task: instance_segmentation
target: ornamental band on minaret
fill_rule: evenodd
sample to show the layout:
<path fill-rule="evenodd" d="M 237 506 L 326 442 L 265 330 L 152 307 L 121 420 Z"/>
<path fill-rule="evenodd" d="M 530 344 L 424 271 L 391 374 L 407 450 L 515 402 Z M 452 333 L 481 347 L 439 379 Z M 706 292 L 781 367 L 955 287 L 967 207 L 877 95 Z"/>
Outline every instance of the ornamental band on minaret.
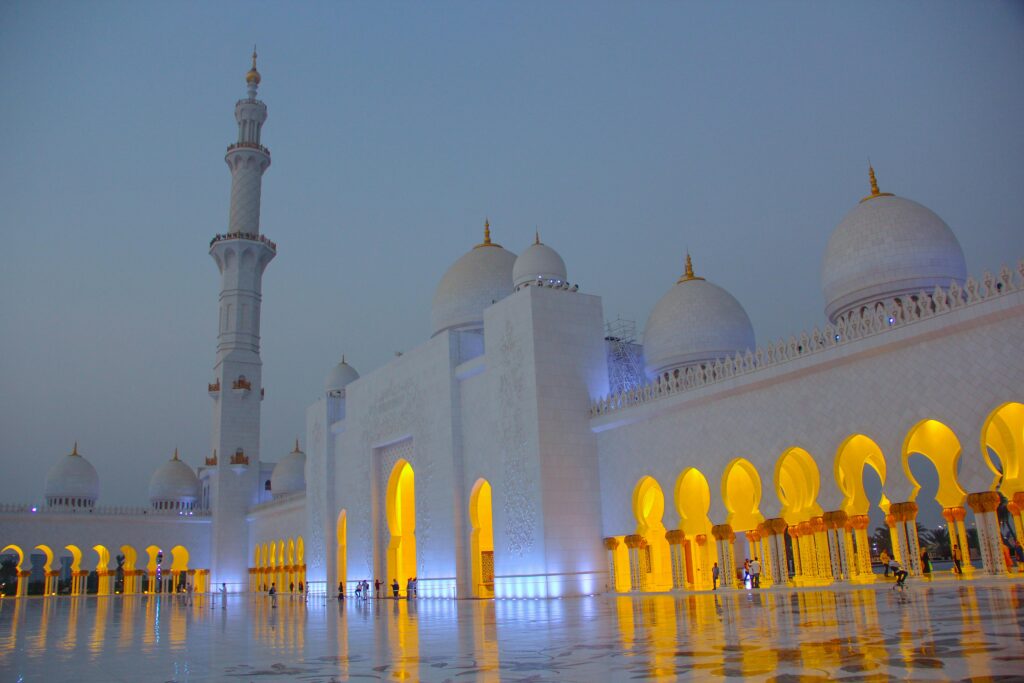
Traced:
<path fill-rule="evenodd" d="M 238 124 L 238 140 L 228 147 L 225 160 L 233 174 L 228 231 L 213 238 L 209 250 L 221 274 L 218 339 L 214 384 L 210 385 L 210 394 L 214 400 L 212 447 L 218 457 L 212 459 L 215 471 L 210 478 L 210 505 L 213 512 L 212 566 L 214 582 L 239 583 L 246 579 L 247 561 L 246 510 L 257 502 L 259 493 L 260 405 L 263 395 L 259 341 L 262 274 L 276 254 L 276 245 L 260 233 L 260 199 L 262 175 L 270 164 L 270 151 L 260 144 L 261 128 L 267 117 L 266 105 L 256 97 L 260 80 L 254 49 L 252 67 L 247 74 L 248 97 L 237 102 L 234 115 Z"/>

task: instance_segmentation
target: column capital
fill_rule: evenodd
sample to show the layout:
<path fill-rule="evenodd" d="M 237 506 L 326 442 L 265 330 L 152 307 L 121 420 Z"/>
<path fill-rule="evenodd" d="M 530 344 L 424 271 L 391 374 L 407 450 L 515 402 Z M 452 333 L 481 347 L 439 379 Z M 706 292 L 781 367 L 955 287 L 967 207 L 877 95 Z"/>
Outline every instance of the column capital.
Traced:
<path fill-rule="evenodd" d="M 845 511 L 841 510 L 825 512 L 822 518 L 826 526 L 831 529 L 834 529 L 846 526 L 849 516 Z"/>
<path fill-rule="evenodd" d="M 852 524 L 854 529 L 860 530 L 862 529 L 867 530 L 870 524 L 870 520 L 868 515 L 855 515 L 849 518 Z"/>
<path fill-rule="evenodd" d="M 607 537 L 603 539 L 603 545 L 605 549 L 610 550 L 614 550 L 618 547 L 620 543 L 618 539 L 614 537 Z"/>
<path fill-rule="evenodd" d="M 890 512 L 897 521 L 911 521 L 915 519 L 918 511 L 918 507 L 915 501 L 905 501 L 907 502 L 893 503 L 890 507 Z"/>
<path fill-rule="evenodd" d="M 707 542 L 707 534 L 698 534 L 695 539 L 699 547 L 700 546 L 704 546 Z"/>
<path fill-rule="evenodd" d="M 733 533 L 731 525 L 727 524 L 722 524 L 712 526 L 712 535 L 717 540 L 729 540 Z"/>
<path fill-rule="evenodd" d="M 968 504 L 975 513 L 991 512 L 996 510 L 1000 503 L 1000 498 L 999 494 L 993 491 L 980 492 L 968 494 L 967 499 Z"/>
<path fill-rule="evenodd" d="M 667 531 L 665 536 L 670 545 L 682 545 L 686 536 L 682 530 L 676 529 Z"/>
<path fill-rule="evenodd" d="M 785 533 L 788 526 L 788 524 L 784 518 L 774 518 L 767 520 L 766 524 L 770 524 L 772 532 L 776 535 Z"/>
<path fill-rule="evenodd" d="M 631 549 L 638 548 L 642 546 L 644 540 L 642 536 L 636 534 L 633 534 L 625 536 L 624 541 L 627 547 Z"/>

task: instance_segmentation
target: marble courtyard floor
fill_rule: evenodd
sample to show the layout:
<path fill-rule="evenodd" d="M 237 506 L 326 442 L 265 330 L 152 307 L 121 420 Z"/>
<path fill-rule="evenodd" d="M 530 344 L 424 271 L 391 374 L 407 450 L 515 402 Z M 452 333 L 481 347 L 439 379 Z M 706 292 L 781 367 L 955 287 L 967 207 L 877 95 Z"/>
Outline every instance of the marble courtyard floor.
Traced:
<path fill-rule="evenodd" d="M 1024 680 L 1024 583 L 1006 579 L 912 581 L 903 596 L 881 583 L 866 588 L 784 589 L 538 600 L 457 601 L 443 600 L 344 602 L 281 596 L 275 609 L 266 596 L 234 596 L 226 602 L 199 595 L 190 606 L 174 595 L 0 600 L 0 681 L 248 682 L 417 681 L 578 681 L 585 682 L 740 677 L 756 680 Z"/>

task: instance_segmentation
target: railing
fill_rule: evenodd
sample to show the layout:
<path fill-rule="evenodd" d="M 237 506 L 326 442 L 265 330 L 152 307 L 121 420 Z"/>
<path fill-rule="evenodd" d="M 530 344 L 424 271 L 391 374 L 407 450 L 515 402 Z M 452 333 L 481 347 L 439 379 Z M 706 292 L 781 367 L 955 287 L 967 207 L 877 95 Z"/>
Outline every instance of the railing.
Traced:
<path fill-rule="evenodd" d="M 239 142 L 228 145 L 226 151 L 229 152 L 235 149 L 243 148 L 248 149 L 255 149 L 264 153 L 268 156 L 270 156 L 270 150 L 267 148 L 257 143 L 249 142 Z"/>
<path fill-rule="evenodd" d="M 277 244 L 261 234 L 236 232 L 235 233 L 217 234 L 211 239 L 210 244 L 211 249 L 215 243 L 228 240 L 241 239 L 260 242 L 267 246 L 276 253 L 277 249 Z"/>
<path fill-rule="evenodd" d="M 208 393 L 214 393 L 221 391 L 221 384 L 218 378 L 214 383 L 208 385 Z"/>
<path fill-rule="evenodd" d="M 137 506 L 99 506 L 91 508 L 48 507 L 44 504 L 24 504 L 2 503 L 0 507 L 0 513 L 55 514 L 79 515 L 128 516 L 144 515 L 149 516 L 187 517 L 208 517 L 212 514 L 210 510 L 155 510 L 151 507 Z"/>
<path fill-rule="evenodd" d="M 272 508 L 298 500 L 304 499 L 306 495 L 305 491 L 294 492 L 277 496 L 268 501 L 256 504 L 250 508 L 250 512 L 260 511 Z"/>
<path fill-rule="evenodd" d="M 1024 291 L 1024 258 L 1017 263 L 1016 274 L 1004 265 L 997 277 L 986 271 L 980 282 L 971 276 L 962 287 L 955 282 L 946 289 L 937 286 L 932 293 L 925 292 L 878 304 L 868 310 L 852 313 L 835 324 L 828 324 L 823 329 L 815 328 L 811 333 L 803 332 L 799 338 L 791 337 L 788 342 L 781 340 L 734 357 L 720 359 L 711 364 L 672 371 L 641 387 L 608 396 L 591 404 L 590 415 L 595 417 L 693 390 L 772 367 L 862 339 L 881 334 L 1019 291 Z"/>
<path fill-rule="evenodd" d="M 251 383 L 248 379 L 240 378 L 232 383 L 232 388 L 235 390 L 251 390 Z"/>

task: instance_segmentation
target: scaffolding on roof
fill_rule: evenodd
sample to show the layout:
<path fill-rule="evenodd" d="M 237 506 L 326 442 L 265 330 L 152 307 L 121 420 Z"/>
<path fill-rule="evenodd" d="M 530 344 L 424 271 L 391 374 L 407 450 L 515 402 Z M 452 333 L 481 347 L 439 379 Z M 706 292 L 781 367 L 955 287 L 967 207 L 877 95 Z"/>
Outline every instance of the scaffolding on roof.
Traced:
<path fill-rule="evenodd" d="M 606 346 L 610 389 L 613 394 L 634 389 L 642 385 L 645 379 L 643 369 L 642 346 L 636 342 L 636 322 L 619 317 L 606 323 Z"/>

